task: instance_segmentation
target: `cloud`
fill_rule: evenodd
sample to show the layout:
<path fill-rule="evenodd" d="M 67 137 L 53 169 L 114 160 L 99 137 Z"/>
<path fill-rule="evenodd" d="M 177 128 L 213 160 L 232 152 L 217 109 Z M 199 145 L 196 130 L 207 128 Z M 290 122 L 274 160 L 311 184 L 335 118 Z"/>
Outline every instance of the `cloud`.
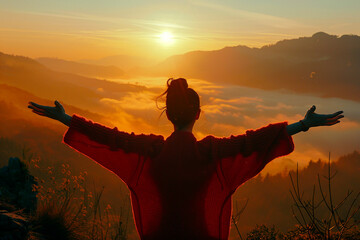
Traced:
<path fill-rule="evenodd" d="M 279 17 L 271 15 L 256 12 L 248 11 L 243 10 L 228 6 L 221 4 L 209 3 L 211 2 L 205 1 L 196 1 L 192 0 L 194 1 L 189 1 L 194 5 L 204 7 L 218 11 L 221 11 L 227 13 L 225 14 L 230 14 L 234 15 L 238 17 L 243 17 L 243 18 L 253 22 L 259 23 L 263 25 L 275 27 L 280 28 L 297 28 L 305 26 L 291 19 Z"/>
<path fill-rule="evenodd" d="M 236 110 L 238 111 L 242 109 L 241 108 L 228 104 L 221 103 L 217 104 L 207 105 L 201 107 L 202 110 L 207 114 L 213 114 L 228 115 L 230 112 L 234 117 L 234 113 L 236 117 L 236 113 L 233 112 Z"/>
<path fill-rule="evenodd" d="M 126 111 L 120 101 L 113 99 L 108 98 L 104 98 L 99 101 L 107 110 L 105 115 L 106 117 L 106 121 L 111 123 L 115 126 L 117 126 L 120 131 L 133 132 L 140 134 L 141 133 L 148 133 L 154 130 L 154 126 L 143 118 L 129 113 L 129 111 Z"/>
<path fill-rule="evenodd" d="M 167 22 L 129 16 L 130 17 L 115 17 L 98 15 L 75 12 L 61 12 L 19 11 L 8 11 L 0 10 L 0 32 L 15 32 L 36 34 L 49 35 L 66 36 L 81 39 L 99 40 L 118 41 L 130 39 L 146 39 L 157 38 L 156 35 L 164 30 L 164 28 L 184 31 L 191 28 L 179 24 Z M 11 24 L 6 21 L 9 17 L 12 19 Z M 52 25 L 43 24 L 50 21 Z M 1 21 L 3 18 L 5 21 Z"/>
<path fill-rule="evenodd" d="M 119 106 L 123 109 L 142 110 L 152 110 L 156 109 L 155 99 L 156 95 L 152 92 L 146 91 L 141 91 L 139 92 L 130 92 L 120 99 L 120 100 L 108 98 L 103 98 L 99 101 L 118 105 Z"/>
<path fill-rule="evenodd" d="M 255 107 L 260 111 L 267 110 L 286 110 L 291 109 L 294 107 L 289 105 L 279 102 L 275 105 L 271 106 L 262 105 L 260 104 Z"/>
<path fill-rule="evenodd" d="M 240 105 L 245 104 L 255 103 L 259 102 L 263 102 L 263 99 L 262 99 L 258 97 L 242 97 L 226 99 L 223 99 L 211 97 L 210 100 L 214 103 L 220 104 L 223 103 L 240 104 Z"/>
<path fill-rule="evenodd" d="M 178 24 L 160 21 L 153 20 L 149 20 L 144 18 L 128 17 L 113 17 L 96 15 L 92 14 L 88 14 L 76 12 L 49 12 L 27 11 L 21 11 L 2 11 L 4 12 L 22 14 L 52 18 L 68 19 L 87 22 L 92 22 L 109 23 L 115 26 L 125 26 L 128 24 L 142 28 L 150 30 L 159 31 L 159 27 L 164 28 L 164 27 L 172 29 L 190 29 L 190 27 Z M 125 30 L 129 28 L 125 28 Z"/>

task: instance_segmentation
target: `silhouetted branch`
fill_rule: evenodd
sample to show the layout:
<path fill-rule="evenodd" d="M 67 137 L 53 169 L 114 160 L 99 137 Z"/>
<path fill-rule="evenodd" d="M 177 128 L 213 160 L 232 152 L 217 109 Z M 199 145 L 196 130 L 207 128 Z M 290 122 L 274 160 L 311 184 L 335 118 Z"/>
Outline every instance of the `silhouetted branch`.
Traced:
<path fill-rule="evenodd" d="M 236 229 L 238 235 L 241 240 L 243 239 L 237 225 L 237 223 L 240 218 L 240 216 L 244 211 L 248 203 L 248 200 L 250 199 L 247 198 L 245 203 L 242 208 L 238 211 L 236 210 L 236 212 L 237 213 L 232 215 L 232 221 Z M 238 209 L 237 208 L 237 204 L 235 201 L 235 209 Z"/>
<path fill-rule="evenodd" d="M 295 219 L 301 227 L 301 229 L 306 231 L 310 239 L 313 237 L 312 234 L 319 234 L 324 239 L 332 239 L 334 229 L 336 228 L 339 239 L 356 224 L 349 225 L 356 213 L 360 210 L 360 206 L 355 209 L 354 208 L 360 196 L 360 191 L 356 196 L 351 203 L 346 212 L 345 218 L 342 218 L 339 212 L 341 207 L 345 206 L 345 202 L 349 200 L 353 192 L 354 191 L 348 191 L 346 195 L 339 203 L 335 204 L 332 192 L 332 180 L 337 175 L 337 171 L 332 175 L 331 170 L 330 153 L 329 156 L 327 174 L 328 175 L 323 177 L 327 180 L 328 193 L 326 194 L 324 190 L 320 179 L 320 175 L 318 173 L 317 177 L 321 199 L 317 204 L 316 201 L 316 187 L 314 184 L 312 191 L 312 195 L 310 200 L 304 200 L 303 195 L 305 194 L 300 192 L 300 186 L 298 166 L 296 172 L 296 183 L 290 173 L 290 177 L 292 189 L 290 192 L 294 205 L 299 210 L 297 215 L 293 207 L 291 208 Z M 316 211 L 321 205 L 325 205 L 326 209 L 329 214 L 329 218 L 319 218 Z M 315 230 L 317 232 L 311 232 Z"/>

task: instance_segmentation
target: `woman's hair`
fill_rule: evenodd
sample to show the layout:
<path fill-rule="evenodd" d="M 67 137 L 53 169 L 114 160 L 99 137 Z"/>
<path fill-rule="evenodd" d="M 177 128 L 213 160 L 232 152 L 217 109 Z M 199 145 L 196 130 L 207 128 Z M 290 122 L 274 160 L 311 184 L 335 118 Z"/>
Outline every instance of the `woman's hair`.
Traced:
<path fill-rule="evenodd" d="M 188 88 L 187 80 L 183 78 L 174 79 L 170 77 L 167 81 L 167 90 L 162 94 L 158 98 L 166 94 L 166 109 L 169 120 L 179 129 L 183 128 L 190 124 L 195 119 L 198 112 L 200 108 L 200 103 L 199 96 L 192 88 Z"/>

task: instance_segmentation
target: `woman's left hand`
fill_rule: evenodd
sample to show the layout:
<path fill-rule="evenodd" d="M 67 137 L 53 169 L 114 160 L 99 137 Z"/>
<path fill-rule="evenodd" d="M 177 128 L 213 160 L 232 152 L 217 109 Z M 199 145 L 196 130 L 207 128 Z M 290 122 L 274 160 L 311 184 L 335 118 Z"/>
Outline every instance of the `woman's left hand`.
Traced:
<path fill-rule="evenodd" d="M 331 114 L 319 114 L 315 113 L 315 110 L 316 108 L 314 104 L 307 112 L 303 121 L 305 125 L 309 127 L 324 126 L 331 126 L 341 122 L 338 120 L 344 117 L 344 115 L 342 115 L 343 111 L 339 111 Z"/>

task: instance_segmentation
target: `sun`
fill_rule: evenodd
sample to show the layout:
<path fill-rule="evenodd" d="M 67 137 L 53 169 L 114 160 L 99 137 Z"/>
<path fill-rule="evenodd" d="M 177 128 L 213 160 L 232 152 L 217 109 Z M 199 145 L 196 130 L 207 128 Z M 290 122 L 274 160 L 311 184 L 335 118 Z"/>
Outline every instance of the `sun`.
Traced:
<path fill-rule="evenodd" d="M 172 33 L 168 32 L 164 32 L 162 33 L 159 35 L 158 35 L 160 42 L 166 45 L 172 44 L 174 41 L 174 37 Z"/>

